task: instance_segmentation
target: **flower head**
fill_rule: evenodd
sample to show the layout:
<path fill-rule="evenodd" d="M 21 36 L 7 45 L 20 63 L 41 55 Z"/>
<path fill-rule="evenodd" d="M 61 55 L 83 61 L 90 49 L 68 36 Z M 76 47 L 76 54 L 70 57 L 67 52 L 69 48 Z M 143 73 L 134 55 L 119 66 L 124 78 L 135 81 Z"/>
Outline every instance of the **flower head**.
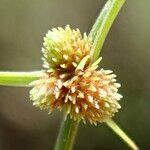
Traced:
<path fill-rule="evenodd" d="M 74 71 L 77 66 L 84 57 L 90 54 L 90 50 L 92 45 L 91 39 L 87 37 L 86 32 L 82 38 L 82 36 L 79 30 L 80 29 L 73 30 L 75 29 L 71 29 L 68 25 L 64 29 L 60 27 L 49 30 L 45 37 L 44 36 L 44 41 L 42 51 L 44 55 L 43 62 L 44 60 L 44 67 L 50 69 L 48 68 L 52 68 L 54 69 L 58 68 L 69 71 Z"/>
<path fill-rule="evenodd" d="M 116 83 L 115 74 L 112 74 L 112 71 L 108 70 L 102 70 L 96 71 L 97 65 L 100 60 L 95 63 L 89 67 L 85 68 L 85 65 L 89 58 L 87 55 L 80 63 L 76 69 L 72 77 L 69 73 L 63 74 L 60 70 L 49 72 L 51 73 L 46 73 L 45 77 L 35 82 L 35 87 L 31 91 L 31 98 L 34 102 L 34 104 L 42 109 L 48 109 L 50 112 L 56 108 L 60 109 L 64 108 L 66 114 L 71 116 L 70 117 L 75 120 L 84 120 L 82 121 L 88 120 L 91 124 L 95 124 L 98 122 L 102 122 L 113 116 L 121 107 L 118 102 L 122 97 L 118 92 L 118 88 L 120 87 L 120 83 Z"/>
<path fill-rule="evenodd" d="M 74 77 L 71 79 L 65 82 L 64 85 L 68 90 L 67 94 L 65 98 L 65 102 L 67 105 L 66 109 L 67 111 L 74 120 L 80 119 L 84 119 L 82 120 L 85 121 L 85 119 L 89 120 L 91 124 L 96 124 L 97 122 L 101 122 L 105 121 L 114 115 L 121 107 L 118 102 L 122 97 L 122 95 L 118 94 L 118 88 L 120 87 L 120 83 L 116 83 L 115 75 L 114 73 L 113 75 L 111 70 L 104 70 L 102 69 L 98 71 L 95 70 L 98 66 L 95 64 L 90 67 L 89 67 L 85 70 L 77 70 Z"/>

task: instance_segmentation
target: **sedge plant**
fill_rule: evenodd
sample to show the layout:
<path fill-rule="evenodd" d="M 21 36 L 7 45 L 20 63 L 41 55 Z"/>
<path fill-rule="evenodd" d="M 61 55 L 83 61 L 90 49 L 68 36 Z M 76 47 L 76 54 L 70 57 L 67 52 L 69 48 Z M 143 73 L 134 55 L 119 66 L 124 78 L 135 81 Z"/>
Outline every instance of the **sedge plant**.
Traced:
<path fill-rule="evenodd" d="M 57 109 L 62 110 L 64 115 L 58 136 L 56 141 L 55 150 L 72 150 L 78 128 L 80 122 L 86 123 L 87 121 L 94 125 L 101 125 L 102 121 L 109 127 L 133 150 L 138 150 L 137 146 L 121 128 L 111 118 L 118 112 L 121 107 L 119 101 L 123 96 L 117 92 L 121 85 L 117 83 L 116 76 L 111 70 L 97 69 L 102 57 L 99 57 L 103 44 L 110 29 L 112 24 L 124 3 L 126 0 L 107 0 L 107 1 L 100 13 L 88 35 L 85 33 L 82 35 L 79 29 L 73 29 L 68 25 L 64 28 L 60 27 L 49 30 L 45 37 L 42 49 L 43 57 L 43 64 L 44 70 L 31 72 L 0 72 L 0 85 L 7 86 L 14 86 L 31 87 L 30 94 L 30 98 L 33 102 L 33 105 L 43 110 L 46 109 L 50 113 Z"/>

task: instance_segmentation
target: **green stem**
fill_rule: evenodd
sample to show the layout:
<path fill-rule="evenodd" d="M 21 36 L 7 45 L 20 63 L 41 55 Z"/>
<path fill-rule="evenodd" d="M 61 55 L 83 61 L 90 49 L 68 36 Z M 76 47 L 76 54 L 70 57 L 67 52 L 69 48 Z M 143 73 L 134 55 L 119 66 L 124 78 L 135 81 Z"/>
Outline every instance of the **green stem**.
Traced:
<path fill-rule="evenodd" d="M 29 83 L 37 79 L 42 76 L 43 72 L 42 74 L 42 71 L 26 72 L 4 72 L 0 71 L 0 85 L 11 86 L 29 86 Z"/>
<path fill-rule="evenodd" d="M 55 147 L 55 150 L 71 150 L 73 146 L 74 142 L 78 127 L 79 123 L 79 121 L 74 121 L 68 117 L 65 119 L 64 117 L 63 119 L 59 133 L 59 135 L 58 135 Z"/>
<path fill-rule="evenodd" d="M 139 149 L 132 139 L 130 139 L 124 131 L 112 120 L 108 120 L 106 123 L 108 126 L 109 127 L 121 138 L 122 138 L 125 143 L 133 150 L 139 150 Z"/>
<path fill-rule="evenodd" d="M 95 23 L 92 28 L 91 32 L 90 32 L 89 36 L 92 37 L 92 38 L 94 42 L 92 51 L 93 51 L 92 53 L 93 57 L 93 61 L 97 60 L 97 58 L 98 58 L 103 45 L 107 35 L 116 17 L 119 12 L 119 11 L 123 5 L 125 1 L 126 0 L 108 0 L 100 13 Z"/>

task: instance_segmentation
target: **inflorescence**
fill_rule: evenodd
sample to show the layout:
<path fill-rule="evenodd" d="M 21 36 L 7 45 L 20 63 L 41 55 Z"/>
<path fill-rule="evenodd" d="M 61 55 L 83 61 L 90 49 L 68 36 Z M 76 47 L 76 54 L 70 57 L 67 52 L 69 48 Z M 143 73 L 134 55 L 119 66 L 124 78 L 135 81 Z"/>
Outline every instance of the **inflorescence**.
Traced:
<path fill-rule="evenodd" d="M 50 29 L 44 38 L 44 41 L 42 51 L 44 55 L 43 60 L 44 64 L 43 65 L 44 68 L 49 69 L 49 68 L 58 69 L 58 68 L 64 71 L 66 70 L 69 71 L 74 71 L 77 66 L 84 57 L 90 54 L 91 46 L 92 48 L 92 43 L 91 39 L 87 37 L 86 33 L 85 32 L 83 38 L 82 36 L 79 29 L 73 30 L 67 25 L 64 29 L 60 27 L 52 29 L 52 32 Z"/>
<path fill-rule="evenodd" d="M 45 109 L 49 111 L 49 113 L 56 109 L 64 110 L 66 115 L 75 120 L 83 120 L 85 123 L 87 119 L 91 124 L 97 124 L 97 122 L 103 122 L 112 117 L 121 107 L 118 101 L 123 97 L 118 93 L 118 89 L 121 85 L 118 83 L 116 83 L 115 74 L 113 74 L 111 70 L 103 70 L 105 69 L 96 70 L 101 59 L 100 57 L 96 62 L 91 65 L 91 56 L 92 40 L 88 38 L 86 34 L 82 37 L 79 29 L 73 30 L 67 25 L 65 29 L 61 28 L 53 29 L 47 33 L 45 38 L 42 50 L 44 54 L 44 67 L 48 69 L 45 71 L 43 76 L 38 80 L 31 83 L 34 87 L 30 92 L 30 97 L 33 102 L 33 105 L 41 109 Z"/>

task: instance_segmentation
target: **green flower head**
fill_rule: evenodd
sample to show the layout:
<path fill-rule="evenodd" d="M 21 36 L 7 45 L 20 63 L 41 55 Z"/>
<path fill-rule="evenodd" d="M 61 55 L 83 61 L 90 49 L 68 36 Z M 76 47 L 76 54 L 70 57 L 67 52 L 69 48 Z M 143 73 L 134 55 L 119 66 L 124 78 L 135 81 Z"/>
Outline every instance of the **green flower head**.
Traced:
<path fill-rule="evenodd" d="M 77 66 L 84 57 L 90 54 L 90 52 L 92 45 L 91 39 L 87 37 L 86 33 L 85 32 L 83 38 L 79 30 L 80 29 L 76 29 L 76 30 L 70 28 L 68 24 L 64 29 L 60 27 L 49 30 L 45 37 L 44 36 L 44 41 L 42 51 L 44 55 L 43 59 L 44 63 L 43 67 L 47 69 L 51 68 L 56 69 L 61 68 L 59 69 L 69 71 L 74 71 Z"/>

